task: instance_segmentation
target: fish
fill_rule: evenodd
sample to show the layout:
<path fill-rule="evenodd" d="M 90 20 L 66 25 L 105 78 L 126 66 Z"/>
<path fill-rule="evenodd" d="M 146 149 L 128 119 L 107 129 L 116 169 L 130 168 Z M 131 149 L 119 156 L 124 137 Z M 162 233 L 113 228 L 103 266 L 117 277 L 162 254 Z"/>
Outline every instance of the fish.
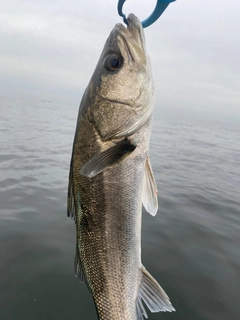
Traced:
<path fill-rule="evenodd" d="M 74 262 L 75 272 L 82 282 L 86 284 L 93 297 L 99 320 L 140 320 L 147 317 L 145 306 L 152 312 L 167 311 L 175 311 L 166 293 L 158 283 L 143 266 L 141 260 L 141 235 L 142 203 L 148 213 L 154 216 L 158 209 L 157 188 L 152 169 L 149 156 L 149 145 L 154 99 L 154 86 L 149 58 L 146 49 L 144 32 L 140 21 L 135 15 L 130 14 L 127 19 L 128 23 L 127 28 L 119 23 L 115 25 L 106 42 L 94 72 L 84 93 L 80 104 L 74 140 L 70 165 L 68 191 L 68 217 L 75 219 L 76 231 L 76 253 Z"/>

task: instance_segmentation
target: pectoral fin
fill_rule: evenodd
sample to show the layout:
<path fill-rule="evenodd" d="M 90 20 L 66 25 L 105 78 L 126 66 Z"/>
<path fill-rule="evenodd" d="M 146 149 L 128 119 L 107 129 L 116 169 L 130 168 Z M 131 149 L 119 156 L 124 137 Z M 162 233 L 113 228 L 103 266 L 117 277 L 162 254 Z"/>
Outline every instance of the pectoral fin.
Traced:
<path fill-rule="evenodd" d="M 143 205 L 145 208 L 147 212 L 154 216 L 156 215 L 158 208 L 157 188 L 150 162 L 149 158 L 147 157 L 145 165 L 144 176 L 143 184 L 142 201 Z"/>
<path fill-rule="evenodd" d="M 143 304 L 143 300 L 144 302 L 151 312 L 157 312 L 161 311 L 166 312 L 166 311 L 170 312 L 175 311 L 175 310 L 170 301 L 169 298 L 165 292 L 155 279 L 148 273 L 144 267 L 142 267 L 142 277 L 137 300 L 137 318 L 138 320 L 142 320 L 144 315 L 145 318 L 147 318 L 147 315 Z"/>
<path fill-rule="evenodd" d="M 107 168 L 118 162 L 121 158 L 121 160 L 132 153 L 135 150 L 136 146 L 130 143 L 131 142 L 127 139 L 126 139 L 121 142 L 110 148 L 97 155 L 94 156 L 81 168 L 80 173 L 85 176 L 91 178 L 95 176 Z"/>

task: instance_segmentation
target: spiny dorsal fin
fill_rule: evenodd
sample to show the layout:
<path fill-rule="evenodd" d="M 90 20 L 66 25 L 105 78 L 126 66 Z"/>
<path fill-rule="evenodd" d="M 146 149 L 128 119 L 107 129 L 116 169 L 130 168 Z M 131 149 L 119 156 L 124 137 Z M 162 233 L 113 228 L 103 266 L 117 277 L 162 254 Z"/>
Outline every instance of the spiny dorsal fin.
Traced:
<path fill-rule="evenodd" d="M 144 302 L 151 312 L 157 312 L 161 311 L 165 312 L 167 311 L 171 312 L 175 310 L 170 301 L 169 298 L 165 292 L 154 278 L 148 273 L 144 267 L 142 267 L 142 277 L 138 295 L 136 309 L 137 307 L 137 314 L 138 320 L 142 320 L 144 315 L 145 318 L 147 318 L 147 315 L 143 304 L 143 300 Z"/>
<path fill-rule="evenodd" d="M 76 221 L 75 208 L 74 197 L 74 193 L 73 176 L 73 160 L 71 160 L 70 167 L 69 177 L 68 190 L 68 196 L 67 209 L 67 213 L 68 217 L 72 218 L 75 222 Z"/>
<path fill-rule="evenodd" d="M 121 159 L 123 159 L 130 154 L 135 150 L 136 146 L 132 144 L 131 143 L 127 138 L 119 143 L 112 147 L 94 156 L 81 168 L 80 173 L 85 176 L 91 178 L 95 176 L 107 168 L 111 166 L 117 162 Z"/>
<path fill-rule="evenodd" d="M 156 215 L 158 208 L 157 188 L 152 169 L 149 157 L 147 157 L 145 165 L 144 176 L 143 184 L 142 201 L 143 205 L 145 208 L 147 212 L 154 216 Z"/>

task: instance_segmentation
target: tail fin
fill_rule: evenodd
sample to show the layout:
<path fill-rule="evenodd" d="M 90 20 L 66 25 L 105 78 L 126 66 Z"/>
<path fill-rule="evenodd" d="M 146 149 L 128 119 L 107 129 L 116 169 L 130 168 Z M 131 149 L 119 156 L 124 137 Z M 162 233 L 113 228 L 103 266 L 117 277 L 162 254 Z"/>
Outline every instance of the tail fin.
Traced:
<path fill-rule="evenodd" d="M 175 310 L 170 301 L 169 298 L 165 292 L 154 278 L 148 273 L 144 267 L 142 269 L 142 277 L 137 300 L 137 314 L 138 320 L 142 320 L 144 315 L 145 318 L 147 318 L 147 315 L 143 304 L 143 300 L 144 302 L 151 312 L 157 312 L 161 311 L 165 312 L 167 311 L 171 312 Z"/>

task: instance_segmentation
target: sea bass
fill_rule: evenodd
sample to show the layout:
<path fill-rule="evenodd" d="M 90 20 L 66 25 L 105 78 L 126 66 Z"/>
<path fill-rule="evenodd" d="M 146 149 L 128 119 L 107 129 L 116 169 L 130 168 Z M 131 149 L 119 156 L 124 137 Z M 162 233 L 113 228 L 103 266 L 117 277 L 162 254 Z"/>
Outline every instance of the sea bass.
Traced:
<path fill-rule="evenodd" d="M 157 198 L 157 190 L 148 154 L 152 113 L 154 102 L 154 89 L 149 58 L 146 52 L 144 33 L 141 23 L 135 15 L 129 14 L 127 29 L 121 23 L 115 26 L 109 36 L 89 84 L 85 91 L 80 105 L 70 167 L 68 197 L 68 215 L 74 219 L 76 224 L 76 244 L 75 271 L 81 280 L 86 283 L 94 299 L 99 319 L 104 320 L 131 320 L 142 319 L 147 316 L 143 301 L 151 312 L 166 311 L 174 311 L 167 295 L 154 278 L 146 271 L 141 262 L 141 226 L 142 204 L 150 214 L 155 215 L 158 207 Z"/>

